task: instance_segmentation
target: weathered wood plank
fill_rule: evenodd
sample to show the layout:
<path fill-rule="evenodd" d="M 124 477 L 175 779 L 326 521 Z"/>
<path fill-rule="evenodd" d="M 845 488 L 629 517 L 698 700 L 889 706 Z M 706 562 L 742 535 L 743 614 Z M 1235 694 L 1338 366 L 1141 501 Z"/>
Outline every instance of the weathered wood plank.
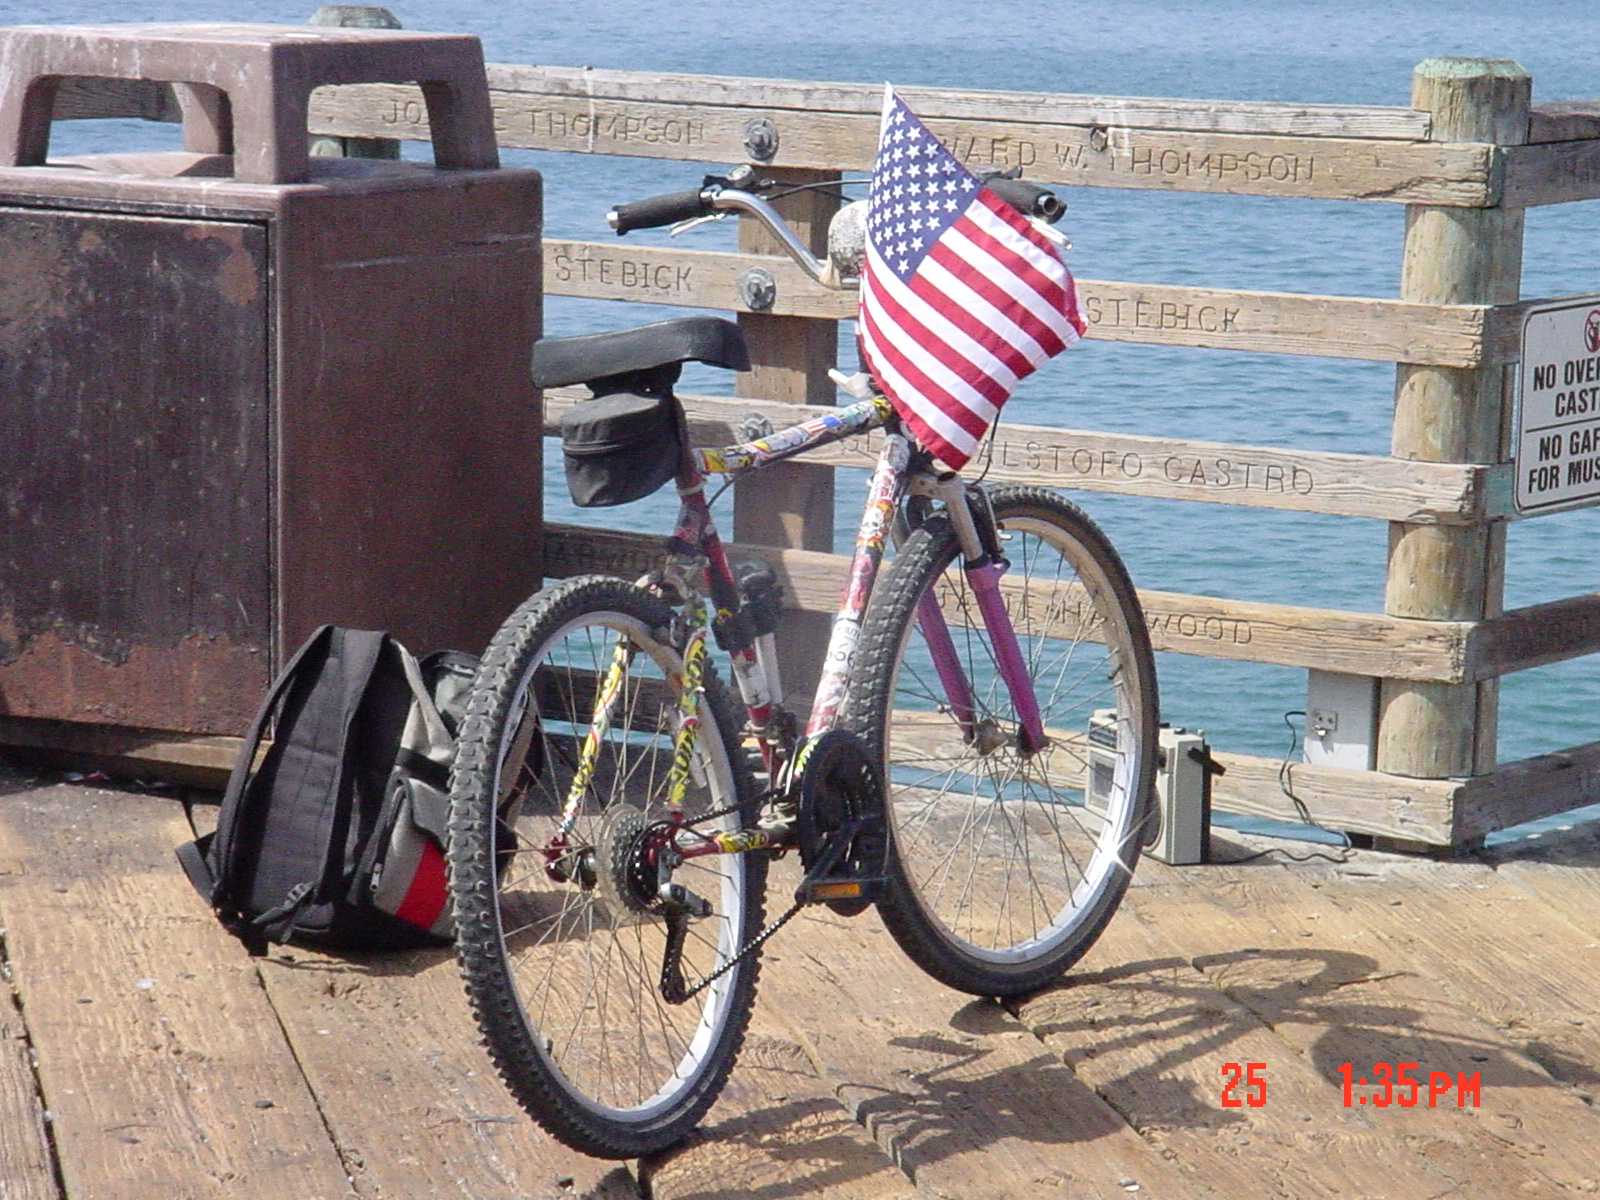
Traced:
<path fill-rule="evenodd" d="M 0 857 L 21 864 L 21 872 L 0 877 L 0 899 L 14 984 L 25 1005 L 67 1194 L 77 1200 L 136 1196 L 328 1198 L 349 1196 L 346 1172 L 245 952 L 219 925 L 179 871 L 171 849 L 190 835 L 178 806 L 169 801 L 60 786 L 13 792 L 0 798 Z"/>
<path fill-rule="evenodd" d="M 1216 289 L 1080 279 L 1078 283 L 1091 338 L 1129 343 L 1176 345 L 1394 362 L 1402 360 L 1461 367 L 1514 359 L 1520 351 L 1515 313 L 1504 316 L 1487 306 L 1415 304 L 1392 300 Z M 854 291 L 832 291 L 812 281 L 787 257 L 647 246 L 634 243 L 551 240 L 545 242 L 544 283 L 549 294 L 720 309 L 749 314 L 737 283 L 746 270 L 758 266 L 773 276 L 777 288 L 772 314 L 839 320 L 856 316 L 857 296 Z"/>
<path fill-rule="evenodd" d="M 893 946 L 874 911 L 848 921 L 811 909 L 774 940 L 762 970 L 769 1009 L 805 1039 L 839 1097 L 927 1196 L 990 1200 L 1055 1193 L 1094 1200 L 1125 1198 L 1136 1184 L 1141 1194 L 1168 1197 L 1200 1196 L 1208 1191 L 1141 1139 L 1118 1112 L 996 1005 L 948 991 L 915 968 Z M 792 886 L 798 876 L 782 870 L 777 877 Z"/>
<path fill-rule="evenodd" d="M 462 991 L 454 955 L 448 948 L 405 954 L 326 954 L 297 948 L 276 951 L 260 964 L 261 981 L 362 1196 L 474 1200 L 562 1200 L 599 1193 L 634 1200 L 640 1190 L 633 1179 L 608 1179 L 615 1164 L 573 1152 L 547 1135 L 520 1110 L 483 1051 Z"/>
<path fill-rule="evenodd" d="M 1431 977 L 1448 965 L 1411 960 L 1376 935 L 1369 922 L 1339 908 L 1294 871 L 1277 864 L 1175 869 L 1149 862 L 1140 867 L 1171 886 L 1136 888 L 1126 902 L 1139 917 L 1173 943 L 1233 999 L 1253 1011 L 1325 1078 L 1339 1083 L 1338 1064 L 1352 1062 L 1356 1075 L 1373 1079 L 1373 1063 L 1416 1062 L 1420 1073 L 1481 1074 L 1481 1107 L 1440 1107 L 1358 1106 L 1363 1118 L 1414 1142 L 1431 1165 L 1472 1197 L 1551 1196 L 1593 1185 L 1595 1160 L 1591 1148 L 1600 1117 L 1521 1050 L 1521 1039 L 1495 1028 L 1455 1002 Z"/>
<path fill-rule="evenodd" d="M 1382 1196 L 1423 1200 L 1455 1193 L 1455 1183 L 1427 1163 L 1407 1140 L 1343 1108 L 1339 1086 L 1289 1049 L 1258 1016 L 1232 1000 L 1188 961 L 1186 944 L 1156 934 L 1125 906 L 1064 984 L 1009 1004 L 1020 1020 L 1126 1117 L 1144 1137 L 1183 1167 L 1194 1168 L 1216 1195 L 1314 1197 Z M 1267 1065 L 1265 1104 L 1253 1105 L 1254 1088 L 1241 1084 L 1223 1107 L 1224 1062 Z"/>
<path fill-rule="evenodd" d="M 1427 138 L 1430 121 L 1428 113 L 1393 107 L 1080 95 L 909 87 L 899 92 L 916 111 L 924 116 L 997 120 L 1023 120 L 1105 127 L 1122 126 L 1183 131 L 1269 134 L 1413 141 Z M 621 99 L 687 104 L 712 102 L 750 107 L 876 114 L 881 106 L 881 88 L 873 85 L 489 63 L 486 70 L 492 90 L 592 99 Z M 154 120 L 182 120 L 174 102 L 151 101 L 139 87 L 100 87 L 106 81 L 70 80 L 57 102 L 56 118 L 139 116 Z M 1568 119 L 1570 104 L 1548 106 L 1551 120 Z"/>
<path fill-rule="evenodd" d="M 1554 141 L 1541 144 L 1510 147 L 1505 150 L 1505 182 L 1502 202 L 1508 207 L 1525 208 L 1600 197 L 1600 141 L 1588 137 L 1578 140 Z"/>
<path fill-rule="evenodd" d="M 1505 764 L 1491 773 L 1460 779 L 1431 780 L 1291 762 L 1284 780 L 1280 780 L 1281 760 L 1213 751 L 1227 773 L 1213 778 L 1213 804 L 1221 810 L 1292 822 L 1304 820 L 1282 789 L 1282 781 L 1304 802 L 1315 820 L 1332 828 L 1433 845 L 1470 844 L 1499 829 L 1591 804 L 1600 792 L 1600 741 Z"/>
<path fill-rule="evenodd" d="M 53 120 L 112 118 L 134 118 L 173 123 L 182 122 L 182 113 L 170 84 L 141 80 L 106 79 L 69 76 L 60 83 L 53 106 Z"/>
<path fill-rule="evenodd" d="M 1155 649 L 1208 657 L 1308 667 L 1381 677 L 1455 680 L 1462 678 L 1467 623 L 1410 621 L 1373 615 L 1143 590 L 1139 592 Z M 546 527 L 546 574 L 555 578 L 595 571 L 633 579 L 660 564 L 664 538 L 552 523 Z M 734 543 L 727 548 L 734 557 L 758 558 L 775 568 L 789 609 L 835 612 L 849 562 L 846 556 Z M 1009 578 L 1001 583 L 1015 607 L 1028 604 L 1065 637 L 1077 630 L 1073 615 L 1079 606 L 1070 587 L 1045 589 L 1033 584 L 1030 601 L 1024 602 L 1022 580 Z"/>
<path fill-rule="evenodd" d="M 1090 326 L 1088 338 L 1146 344 L 1168 344 L 1379 361 L 1422 361 L 1444 366 L 1476 366 L 1508 348 L 1501 341 L 1488 342 L 1491 309 L 1485 306 L 1414 304 L 1396 300 L 1225 290 L 1079 279 L 1079 291 Z"/>
<path fill-rule="evenodd" d="M 802 1046 L 784 1033 L 774 1033 L 782 1024 L 763 1017 L 757 1011 L 756 1028 L 747 1038 L 732 1078 L 705 1124 L 682 1146 L 640 1163 L 640 1175 L 652 1200 L 707 1200 L 711 1197 L 758 1196 L 773 1200 L 919 1200 L 921 1194 L 849 1114 L 822 1080 Z M 768 997 L 766 1006 L 785 1004 L 787 997 Z"/>
<path fill-rule="evenodd" d="M 1368 925 L 1396 959 L 1432 980 L 1459 1005 L 1498 1028 L 1582 1099 L 1589 1099 L 1600 1080 L 1600 999 L 1594 984 L 1600 977 L 1600 944 L 1588 930 L 1572 924 L 1561 910 L 1480 861 L 1444 862 L 1411 859 L 1376 862 L 1358 875 L 1318 861 L 1296 870 L 1331 903 Z"/>
<path fill-rule="evenodd" d="M 1070 490 L 1127 494 L 1419 523 L 1471 524 L 1497 516 L 1509 505 L 1509 467 L 1434 463 L 1327 452 L 1229 444 L 1005 423 L 996 430 L 986 475 L 991 481 L 1038 484 Z M 751 399 L 684 395 L 693 441 L 700 445 L 723 445 L 738 440 L 738 425 L 751 414 L 767 418 L 779 430 L 825 411 L 818 407 L 789 406 Z M 881 447 L 878 434 L 846 439 L 808 452 L 804 460 L 870 470 Z M 546 433 L 558 436 L 560 415 L 588 393 L 580 387 L 546 392 Z"/>
<path fill-rule="evenodd" d="M 548 294 L 601 299 L 618 299 L 745 312 L 750 311 L 738 292 L 738 280 L 746 270 L 758 266 L 774 277 L 777 297 L 771 311 L 780 315 L 836 319 L 855 317 L 856 293 L 829 291 L 810 281 L 789 257 L 656 247 L 622 241 L 604 243 L 547 239 L 544 243 L 544 283 Z"/>
<path fill-rule="evenodd" d="M 1310 819 L 1331 828 L 1424 845 L 1448 845 L 1455 831 L 1462 782 L 1418 780 L 1378 773 L 1310 765 L 1239 754 L 1212 749 L 1212 758 L 1225 772 L 1212 778 L 1212 804 L 1215 809 L 1294 823 Z M 900 711 L 895 714 L 893 735 L 897 744 L 948 756 L 958 735 L 948 717 L 924 712 Z M 1071 790 L 1082 786 L 1083 755 L 1069 753 L 1053 760 L 1052 775 L 1058 786 Z M 1053 745 L 1068 749 L 1084 740 L 1085 730 L 1051 727 L 1046 730 Z M 1304 814 L 1284 790 L 1285 786 L 1307 807 Z"/>
<path fill-rule="evenodd" d="M 1035 180 L 1084 186 L 1414 202 L 1475 207 L 1498 202 L 1493 146 L 1247 133 L 1177 132 L 1123 126 L 1048 124 L 1036 116 L 1012 122 L 950 117 L 928 119 L 929 128 L 971 167 L 1024 166 Z M 702 161 L 747 161 L 746 124 L 761 116 L 775 124 L 780 142 L 770 166 L 830 170 L 869 170 L 876 151 L 877 112 L 817 112 L 702 101 L 685 104 L 646 99 L 579 96 L 492 89 L 498 140 L 502 146 Z M 318 134 L 428 139 L 426 111 L 417 88 L 397 85 L 360 85 L 317 92 L 312 104 L 311 130 Z"/>
<path fill-rule="evenodd" d="M 1476 624 L 1468 639 L 1466 668 L 1469 679 L 1487 679 L 1600 651 L 1600 592 L 1593 592 L 1509 611 Z"/>
<path fill-rule="evenodd" d="M 57 1187 L 45 1120 L 45 1110 L 30 1059 L 30 1049 L 23 1017 L 14 1002 L 5 953 L 6 930 L 0 926 L 0 1195 L 7 1200 L 64 1200 Z M 0 876 L 18 873 L 21 865 L 0 861 Z"/>
<path fill-rule="evenodd" d="M 1031 121 L 1092 126 L 1124 126 L 1184 131 L 1417 140 L 1428 137 L 1430 115 L 1404 108 L 1136 97 L 1121 97 L 920 87 L 896 88 L 902 97 L 920 116 Z M 599 99 L 648 100 L 680 104 L 713 103 L 748 107 L 879 114 L 883 93 L 880 85 L 500 64 L 487 65 L 492 89 Z"/>
<path fill-rule="evenodd" d="M 1282 760 L 1213 750 L 1213 756 L 1226 772 L 1212 777 L 1212 802 L 1215 809 L 1298 824 L 1306 819 L 1283 789 L 1284 783 L 1304 803 L 1313 821 L 1334 829 L 1436 845 L 1450 844 L 1457 835 L 1457 813 L 1461 784 L 1457 781 L 1425 780 L 1295 762 L 1283 773 Z"/>
<path fill-rule="evenodd" d="M 1465 781 L 1458 796 L 1454 840 L 1468 844 L 1481 839 L 1486 834 L 1524 822 L 1594 803 L 1600 792 L 1600 742 L 1594 742 L 1509 763 L 1488 774 L 1480 775 Z"/>
<path fill-rule="evenodd" d="M 685 1145 L 631 1167 L 583 1156 L 556 1143 L 519 1110 L 482 1051 L 449 950 L 333 956 L 299 948 L 279 953 L 261 964 L 262 979 L 363 1194 L 427 1198 L 582 1200 L 678 1200 L 760 1185 L 771 1200 L 816 1196 L 821 1200 L 915 1200 L 911 1185 L 845 1112 L 798 1045 L 758 1012 L 728 1086 L 700 1129 Z M 196 826 L 210 829 L 216 809 L 196 808 Z M 397 1098 L 375 1111 L 371 1097 L 377 1087 Z"/>
<path fill-rule="evenodd" d="M 1530 112 L 1530 122 L 1527 142 L 1531 144 L 1570 141 L 1600 137 L 1600 100 L 1574 100 L 1532 105 Z"/>
<path fill-rule="evenodd" d="M 1497 875 L 1514 884 L 1542 908 L 1551 908 L 1594 941 L 1600 939 L 1600 864 L 1600 825 L 1589 823 L 1560 834 L 1506 843 L 1479 851 L 1479 855 L 1493 866 Z M 1595 1073 L 1600 1083 L 1600 1066 Z"/>

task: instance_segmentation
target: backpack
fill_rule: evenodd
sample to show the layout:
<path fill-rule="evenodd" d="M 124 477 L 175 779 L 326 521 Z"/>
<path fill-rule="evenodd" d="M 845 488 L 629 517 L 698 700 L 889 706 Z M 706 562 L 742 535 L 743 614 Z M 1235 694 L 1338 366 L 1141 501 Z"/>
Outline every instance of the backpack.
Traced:
<path fill-rule="evenodd" d="M 388 634 L 323 626 L 301 647 L 275 680 L 233 767 L 214 832 L 178 848 L 177 854 L 190 880 L 223 922 L 255 955 L 292 937 L 313 944 L 351 948 L 404 949 L 446 942 L 453 936 L 445 864 L 449 765 L 478 659 L 462 652 L 442 651 L 418 661 Z M 271 746 L 254 765 L 268 725 L 274 726 Z"/>

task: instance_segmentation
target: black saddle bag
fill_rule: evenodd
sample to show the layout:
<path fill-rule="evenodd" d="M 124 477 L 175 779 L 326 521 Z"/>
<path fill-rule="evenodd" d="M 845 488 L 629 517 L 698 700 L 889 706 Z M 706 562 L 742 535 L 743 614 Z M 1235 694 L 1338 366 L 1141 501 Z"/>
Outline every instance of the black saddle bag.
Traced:
<path fill-rule="evenodd" d="M 671 394 L 662 396 L 619 391 L 577 403 L 562 417 L 561 430 L 567 483 L 574 503 L 581 507 L 606 507 L 632 502 L 651 495 L 675 477 L 685 446 L 684 418 L 680 402 Z"/>

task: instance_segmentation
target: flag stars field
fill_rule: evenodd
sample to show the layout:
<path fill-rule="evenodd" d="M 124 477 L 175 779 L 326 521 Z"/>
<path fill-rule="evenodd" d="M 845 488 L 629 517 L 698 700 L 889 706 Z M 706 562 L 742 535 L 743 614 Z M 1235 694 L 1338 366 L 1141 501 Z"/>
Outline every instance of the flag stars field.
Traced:
<path fill-rule="evenodd" d="M 914 436 L 936 456 L 957 469 L 969 459 L 1017 382 L 1080 337 L 1085 329 L 1071 276 L 1048 239 L 960 164 L 888 88 L 867 218 L 868 241 L 857 327 L 865 356 L 878 382 Z"/>

